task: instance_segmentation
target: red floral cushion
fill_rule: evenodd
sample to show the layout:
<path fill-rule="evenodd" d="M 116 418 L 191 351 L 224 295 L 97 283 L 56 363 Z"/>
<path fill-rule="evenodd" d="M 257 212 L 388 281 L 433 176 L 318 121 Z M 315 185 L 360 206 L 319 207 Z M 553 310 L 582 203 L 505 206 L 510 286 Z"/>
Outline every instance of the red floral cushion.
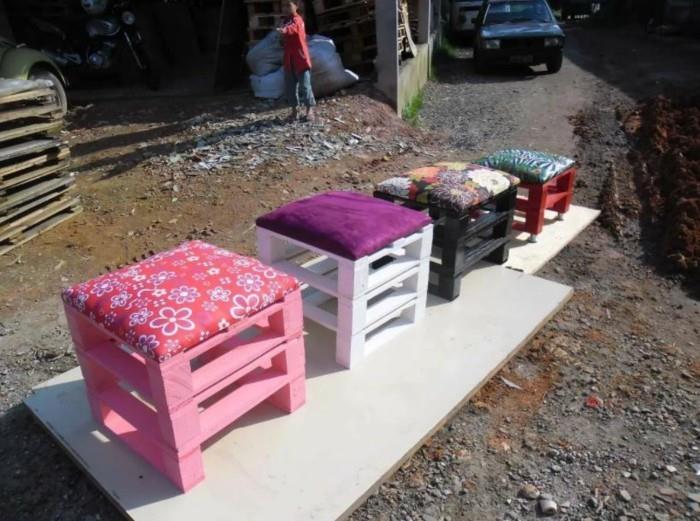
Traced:
<path fill-rule="evenodd" d="M 143 261 L 64 290 L 63 301 L 105 328 L 129 345 L 157 361 L 163 361 L 182 351 L 195 346 L 215 334 L 273 304 L 298 287 L 298 280 L 263 264 L 258 260 L 237 254 L 200 241 L 190 241 L 172 250 L 157 254 Z"/>

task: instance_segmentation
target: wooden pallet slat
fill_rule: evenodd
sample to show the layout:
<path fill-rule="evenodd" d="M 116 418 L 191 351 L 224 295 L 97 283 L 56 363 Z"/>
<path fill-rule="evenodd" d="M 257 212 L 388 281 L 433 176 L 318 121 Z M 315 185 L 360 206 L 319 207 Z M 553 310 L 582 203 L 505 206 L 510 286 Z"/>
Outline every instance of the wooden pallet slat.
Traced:
<path fill-rule="evenodd" d="M 11 128 L 0 132 L 0 143 L 20 138 L 37 134 L 50 134 L 59 131 L 63 125 L 63 121 L 61 119 L 52 121 L 40 123 L 36 123 L 25 126 L 15 128 Z"/>
<path fill-rule="evenodd" d="M 0 112 L 0 123 L 5 123 L 16 120 L 46 116 L 52 119 L 62 116 L 61 109 L 59 105 L 55 102 L 46 104 L 34 106 L 7 111 Z"/>
<path fill-rule="evenodd" d="M 76 180 L 65 170 L 69 163 L 70 151 L 66 143 L 52 136 L 63 127 L 63 116 L 50 82 L 11 80 L 0 79 L 0 255 L 5 253 L 58 225 L 81 211 L 79 196 L 69 194 Z"/>
<path fill-rule="evenodd" d="M 67 198 L 64 197 L 53 201 L 49 204 L 36 209 L 16 219 L 0 228 L 0 242 L 10 240 L 19 235 L 28 228 L 32 227 L 59 212 L 79 203 L 79 197 Z"/>
<path fill-rule="evenodd" d="M 70 176 L 64 176 L 59 178 L 38 183 L 26 189 L 18 191 L 0 201 L 0 214 L 7 213 L 9 210 L 44 194 L 61 188 L 69 186 L 74 183 L 74 178 Z"/>
<path fill-rule="evenodd" d="M 4 246 L 0 246 L 0 255 L 7 253 L 15 248 L 20 246 L 43 233 L 48 231 L 67 220 L 74 217 L 83 211 L 83 207 L 78 205 L 70 208 L 24 231 L 22 236 L 12 243 Z"/>
<path fill-rule="evenodd" d="M 2 163 L 9 160 L 43 152 L 52 148 L 57 148 L 62 145 L 66 145 L 63 142 L 57 139 L 34 139 L 36 140 L 27 141 L 13 145 L 0 148 L 0 163 Z M 0 168 L 0 177 L 2 177 L 4 171 Z"/>
<path fill-rule="evenodd" d="M 51 176 L 65 169 L 68 163 L 65 161 L 59 161 L 58 163 L 33 170 L 7 180 L 0 184 L 0 195 L 4 195 L 8 190 L 19 186 Z"/>

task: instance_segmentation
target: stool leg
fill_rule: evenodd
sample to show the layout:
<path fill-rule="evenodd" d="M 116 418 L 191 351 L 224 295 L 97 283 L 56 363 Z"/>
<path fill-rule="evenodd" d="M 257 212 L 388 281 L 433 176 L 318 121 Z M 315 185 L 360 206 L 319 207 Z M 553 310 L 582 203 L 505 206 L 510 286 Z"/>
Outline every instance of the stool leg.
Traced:
<path fill-rule="evenodd" d="M 517 197 L 517 189 L 512 189 L 506 194 L 497 199 L 495 211 L 500 213 L 503 212 L 508 212 L 507 219 L 494 226 L 492 233 L 494 239 L 506 238 L 512 228 L 514 211 Z M 486 257 L 486 260 L 498 264 L 503 264 L 508 260 L 510 243 L 508 241 L 496 249 Z"/>
<path fill-rule="evenodd" d="M 70 307 L 66 305 L 64 309 L 77 357 L 81 370 L 86 388 L 87 399 L 94 419 L 100 424 L 107 427 L 106 422 L 110 409 L 100 401 L 99 396 L 104 389 L 116 384 L 115 378 L 103 369 L 89 361 L 85 353 L 91 348 L 107 340 L 104 334 L 80 316 Z"/>
<path fill-rule="evenodd" d="M 305 402 L 305 365 L 304 344 L 303 337 L 287 341 L 287 348 L 281 353 L 272 358 L 272 367 L 287 374 L 290 382 L 266 400 L 276 407 L 286 412 L 290 413 L 301 407 Z"/>
<path fill-rule="evenodd" d="M 364 296 L 353 300 L 343 297 L 338 297 L 338 312 L 336 336 L 336 362 L 340 365 L 349 369 L 364 357 L 365 337 L 364 329 L 366 325 L 366 318 L 367 302 Z"/>
<path fill-rule="evenodd" d="M 569 210 L 573 196 L 573 192 L 576 175 L 576 170 L 573 169 L 558 177 L 561 177 L 556 181 L 557 191 L 559 193 L 567 193 L 566 197 L 555 203 L 552 209 L 558 212 L 560 216 L 567 212 Z"/>
<path fill-rule="evenodd" d="M 153 403 L 155 407 L 163 443 L 162 454 L 163 467 L 169 479 L 184 491 L 188 490 L 205 478 L 199 439 L 201 435 L 198 407 L 193 398 L 192 376 L 189 359 L 184 355 L 161 364 L 149 360 L 147 367 Z"/>
<path fill-rule="evenodd" d="M 433 225 L 431 224 L 423 228 L 420 239 L 406 247 L 406 254 L 412 258 L 420 261 L 419 270 L 417 274 L 407 279 L 404 283 L 407 287 L 416 292 L 417 297 L 416 304 L 408 312 L 407 317 L 414 323 L 423 318 L 425 314 L 427 299 L 427 290 L 429 282 L 430 266 L 430 256 L 432 247 L 433 235 Z"/>
<path fill-rule="evenodd" d="M 266 229 L 258 227 L 256 230 L 258 254 L 260 260 L 266 264 L 271 265 L 278 261 L 286 259 L 286 243 Z"/>
<path fill-rule="evenodd" d="M 525 225 L 525 229 L 533 236 L 539 235 L 543 229 L 546 200 L 544 190 L 544 186 L 540 185 L 535 185 L 530 187 L 528 197 L 528 208 L 525 213 L 526 222 Z"/>
<path fill-rule="evenodd" d="M 462 236 L 461 223 L 460 219 L 448 216 L 445 220 L 441 260 L 442 268 L 438 275 L 438 296 L 450 300 L 456 299 L 460 293 L 461 281 L 459 276 L 464 266 L 464 246 L 462 240 Z"/>

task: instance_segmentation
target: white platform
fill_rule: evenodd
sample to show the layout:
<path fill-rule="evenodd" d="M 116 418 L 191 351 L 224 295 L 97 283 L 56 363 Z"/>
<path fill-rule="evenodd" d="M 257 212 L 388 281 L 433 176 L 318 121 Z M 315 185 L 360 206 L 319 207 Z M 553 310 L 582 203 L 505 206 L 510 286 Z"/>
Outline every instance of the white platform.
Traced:
<path fill-rule="evenodd" d="M 536 273 L 555 256 L 575 237 L 580 233 L 598 217 L 600 211 L 579 206 L 572 205 L 561 221 L 555 220 L 556 212 L 545 211 L 545 226 L 536 243 L 528 243 L 529 233 L 513 231 L 509 259 L 505 266 L 530 274 Z"/>
<path fill-rule="evenodd" d="M 388 343 L 350 372 L 335 364 L 333 334 L 309 323 L 307 339 L 307 404 L 290 416 L 264 404 L 238 421 L 233 428 L 204 451 L 206 481 L 184 495 L 120 443 L 101 434 L 90 416 L 80 373 L 76 368 L 42 384 L 25 402 L 38 419 L 128 517 L 137 521 L 205 519 L 209 521 L 336 520 L 350 512 L 489 378 L 569 299 L 571 288 L 499 266 L 480 265 L 463 279 L 461 297 L 450 304 L 431 296 L 425 320 Z"/>

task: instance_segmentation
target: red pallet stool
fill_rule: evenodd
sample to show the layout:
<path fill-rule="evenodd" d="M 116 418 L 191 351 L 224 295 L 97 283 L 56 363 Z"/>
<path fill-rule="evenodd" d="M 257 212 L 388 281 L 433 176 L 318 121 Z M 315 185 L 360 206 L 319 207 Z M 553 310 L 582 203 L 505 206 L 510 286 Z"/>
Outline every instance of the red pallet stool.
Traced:
<path fill-rule="evenodd" d="M 517 149 L 506 149 L 476 161 L 476 163 L 507 172 L 521 179 L 516 207 L 517 212 L 522 212 L 524 220 L 514 220 L 513 229 L 530 233 L 529 242 L 536 242 L 538 236 L 542 231 L 544 225 L 545 209 L 557 212 L 557 219 L 561 220 L 570 207 L 572 199 L 576 175 L 575 161 L 566 157 L 540 152 Z"/>
<path fill-rule="evenodd" d="M 119 438 L 185 492 L 204 479 L 201 444 L 264 400 L 289 413 L 305 403 L 305 363 L 302 331 L 303 317 L 300 291 L 297 280 L 254 260 L 196 240 L 138 263 L 65 290 L 63 296 L 67 319 L 85 382 L 88 400 L 95 420 Z"/>

